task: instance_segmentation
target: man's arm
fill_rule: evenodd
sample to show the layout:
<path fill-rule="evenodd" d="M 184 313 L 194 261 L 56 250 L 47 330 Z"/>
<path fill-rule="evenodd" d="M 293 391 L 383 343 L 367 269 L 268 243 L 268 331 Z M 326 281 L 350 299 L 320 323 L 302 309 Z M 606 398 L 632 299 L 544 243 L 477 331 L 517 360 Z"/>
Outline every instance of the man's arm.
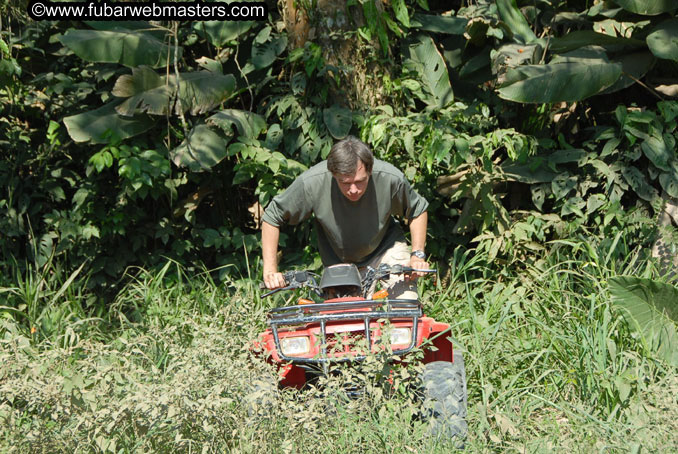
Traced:
<path fill-rule="evenodd" d="M 411 245 L 412 251 L 420 250 L 421 251 L 425 251 L 426 238 L 427 234 L 427 219 L 428 221 L 427 211 L 424 211 L 418 216 L 412 219 L 409 224 L 411 241 Z M 417 269 L 429 269 L 429 266 L 426 260 L 412 255 L 410 258 L 410 267 Z M 416 276 L 421 276 L 424 274 L 420 274 Z"/>
<path fill-rule="evenodd" d="M 264 221 L 262 224 L 262 245 L 263 267 L 263 277 L 265 285 L 269 289 L 274 289 L 286 286 L 283 274 L 278 272 L 277 263 L 277 255 L 280 232 L 279 228 Z"/>

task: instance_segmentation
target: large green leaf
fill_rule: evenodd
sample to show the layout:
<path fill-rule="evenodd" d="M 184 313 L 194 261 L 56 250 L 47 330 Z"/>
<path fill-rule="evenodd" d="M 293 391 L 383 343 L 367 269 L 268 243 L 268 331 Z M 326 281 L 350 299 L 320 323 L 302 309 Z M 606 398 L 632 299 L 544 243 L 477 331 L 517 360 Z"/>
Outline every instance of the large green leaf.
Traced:
<path fill-rule="evenodd" d="M 579 62 L 594 62 L 597 60 L 609 62 L 609 59 L 607 54 L 602 46 L 595 46 L 586 46 L 578 48 L 574 50 L 559 54 L 555 54 L 549 63 L 552 64 Z"/>
<path fill-rule="evenodd" d="M 492 78 L 492 75 L 490 71 L 491 61 L 491 57 L 493 49 L 489 46 L 486 46 L 482 51 L 465 62 L 459 71 L 459 77 L 466 80 L 475 78 L 476 83 L 482 83 Z"/>
<path fill-rule="evenodd" d="M 271 35 L 271 27 L 264 27 L 257 35 L 254 41 L 251 51 L 252 63 L 256 69 L 261 69 L 270 66 L 285 49 L 287 45 L 287 35 L 281 35 L 275 36 Z"/>
<path fill-rule="evenodd" d="M 577 163 L 581 164 L 585 161 L 588 156 L 588 154 L 585 150 L 577 148 L 568 149 L 558 150 L 544 156 L 543 157 L 549 167 L 554 168 L 557 164 L 572 163 Z"/>
<path fill-rule="evenodd" d="M 422 84 L 431 96 L 426 101 L 429 106 L 441 108 L 447 105 L 453 101 L 454 97 L 446 65 L 433 40 L 429 37 L 425 35 L 418 35 L 414 43 L 409 46 L 407 50 L 408 58 L 405 64 L 409 66 L 419 74 Z"/>
<path fill-rule="evenodd" d="M 170 157 L 177 166 L 187 167 L 193 171 L 199 171 L 208 170 L 218 163 L 227 156 L 227 143 L 220 135 L 210 129 L 207 125 L 202 124 L 195 127 L 191 130 L 187 139 L 178 147 L 170 151 Z"/>
<path fill-rule="evenodd" d="M 660 24 L 647 36 L 646 41 L 649 48 L 654 55 L 659 58 L 678 61 L 678 19 L 674 18 Z"/>
<path fill-rule="evenodd" d="M 675 155 L 673 148 L 667 143 L 666 138 L 660 135 L 661 136 L 651 136 L 641 143 L 641 148 L 647 158 L 658 168 L 665 171 L 670 171 L 669 161 L 673 159 Z"/>
<path fill-rule="evenodd" d="M 520 11 L 517 6 L 516 0 L 496 0 L 496 4 L 499 16 L 503 22 L 505 22 L 518 40 L 523 43 L 530 43 L 538 40 L 532 29 L 526 19 Z"/>
<path fill-rule="evenodd" d="M 408 11 L 404 0 L 392 0 L 391 3 L 396 19 L 403 25 L 409 28 L 411 24 Z"/>
<path fill-rule="evenodd" d="M 653 202 L 658 196 L 657 190 L 648 184 L 646 178 L 639 169 L 631 165 L 621 168 L 621 173 L 625 180 L 639 197 L 649 202 Z"/>
<path fill-rule="evenodd" d="M 256 45 L 252 47 L 252 63 L 256 69 L 261 69 L 270 66 L 275 60 L 285 49 L 287 45 L 287 40 L 286 36 L 280 36 L 269 42 L 262 44 Z"/>
<path fill-rule="evenodd" d="M 137 135 L 150 129 L 155 123 L 154 119 L 146 115 L 136 115 L 132 117 L 123 117 L 116 112 L 116 108 L 119 103 L 118 101 L 114 101 L 94 110 L 85 112 L 64 118 L 64 123 L 71 138 L 77 142 L 108 143 L 112 138 L 123 139 Z"/>
<path fill-rule="evenodd" d="M 678 199 L 678 161 L 674 157 L 670 162 L 668 171 L 661 173 L 659 177 L 659 181 L 662 188 L 668 195 L 674 198 Z M 672 151 L 675 146 L 675 141 L 673 141 L 672 146 L 673 144 Z M 670 135 L 666 135 L 671 139 L 674 138 Z M 674 221 L 678 219 L 677 217 L 674 217 Z"/>
<path fill-rule="evenodd" d="M 201 21 L 193 23 L 193 29 L 198 32 L 206 35 L 210 43 L 218 47 L 222 47 L 237 38 L 251 29 L 255 22 L 251 21 Z"/>
<path fill-rule="evenodd" d="M 153 67 L 159 67 L 164 66 L 169 62 L 173 61 L 174 46 L 168 46 L 161 40 L 149 33 L 123 28 L 118 28 L 114 30 L 69 30 L 59 37 L 60 42 L 81 58 L 88 61 L 97 62 L 119 63 L 129 67 L 135 67 L 141 65 L 147 65 Z"/>
<path fill-rule="evenodd" d="M 573 31 L 562 37 L 558 37 L 552 38 L 549 42 L 549 50 L 555 53 L 562 53 L 569 52 L 582 47 L 591 46 L 600 46 L 605 48 L 606 50 L 615 52 L 632 48 L 643 47 L 647 44 L 643 41 L 629 38 L 617 37 L 595 32 L 591 30 Z"/>
<path fill-rule="evenodd" d="M 431 32 L 458 35 L 464 35 L 468 22 L 467 18 L 452 16 L 426 15 L 425 14 L 416 13 L 410 22 L 411 27 Z"/>
<path fill-rule="evenodd" d="M 235 78 L 230 74 L 223 75 L 207 71 L 200 71 L 188 73 L 180 73 L 179 78 L 179 100 L 184 111 L 189 109 L 193 115 L 210 111 L 216 106 L 227 99 L 234 92 L 236 85 Z M 170 75 L 170 84 L 175 81 L 175 75 Z M 179 103 L 177 102 L 175 106 L 175 111 L 179 111 Z"/>
<path fill-rule="evenodd" d="M 369 29 L 369 33 L 372 37 L 376 37 L 385 56 L 388 52 L 389 46 L 389 40 L 386 26 L 382 12 L 382 8 L 378 7 L 376 1 L 370 0 L 366 1 L 362 1 L 362 11 L 366 22 Z"/>
<path fill-rule="evenodd" d="M 267 127 L 266 122 L 262 116 L 252 112 L 234 109 L 225 109 L 209 117 L 206 122 L 219 127 L 228 137 L 232 137 L 233 133 L 232 129 L 234 125 L 241 136 L 254 139 L 258 137 L 261 132 Z"/>
<path fill-rule="evenodd" d="M 498 91 L 501 98 L 524 103 L 540 103 L 571 102 L 580 101 L 596 94 L 615 83 L 620 78 L 622 66 L 618 63 L 611 63 L 600 60 L 594 60 L 590 62 L 577 62 L 543 65 L 526 65 L 509 69 L 504 82 Z"/>
<path fill-rule="evenodd" d="M 193 115 L 209 111 L 228 98 L 235 88 L 235 78 L 231 75 L 224 75 L 208 71 L 200 71 L 188 73 L 180 73 L 177 92 L 176 76 L 172 73 L 168 76 L 161 76 L 149 67 L 143 66 L 133 69 L 132 75 L 120 75 L 113 88 L 112 93 L 116 97 L 127 98 L 117 109 L 120 114 L 129 116 L 138 111 L 146 112 L 156 115 L 165 115 L 169 112 L 173 111 L 177 112 L 190 110 Z"/>
<path fill-rule="evenodd" d="M 505 160 L 500 166 L 504 176 L 510 181 L 517 181 L 533 185 L 541 183 L 549 183 L 556 186 L 556 190 L 551 190 L 556 194 L 558 198 L 563 197 L 558 192 L 563 186 L 560 180 L 563 174 L 566 181 L 569 175 L 560 171 L 556 170 L 558 164 L 571 163 L 580 163 L 587 157 L 587 153 L 581 149 L 569 149 L 565 150 L 559 150 L 547 155 L 529 157 L 526 163 L 522 163 Z M 575 187 L 577 181 L 574 181 L 574 185 L 569 188 L 568 191 Z"/>
<path fill-rule="evenodd" d="M 352 121 L 353 119 L 351 110 L 334 105 L 323 110 L 323 119 L 326 126 L 331 135 L 336 139 L 343 139 L 348 135 L 352 126 Z"/>
<path fill-rule="evenodd" d="M 523 65 L 535 63 L 539 61 L 543 53 L 543 49 L 537 44 L 524 44 L 510 43 L 499 47 L 491 52 L 491 61 L 493 73 L 500 73 L 509 67 L 515 67 Z"/>
<path fill-rule="evenodd" d="M 510 161 L 506 161 L 500 165 L 506 179 L 510 181 L 516 181 L 533 185 L 539 183 L 551 183 L 558 174 L 558 173 L 548 168 L 542 163 L 535 163 L 535 162 L 524 164 Z"/>
<path fill-rule="evenodd" d="M 580 196 L 576 196 L 566 198 L 563 205 L 561 208 L 560 216 L 563 217 L 574 214 L 583 218 L 585 216 L 583 211 L 586 206 L 586 202 Z"/>
<path fill-rule="evenodd" d="M 563 198 L 571 191 L 577 186 L 577 176 L 570 176 L 568 172 L 564 172 L 564 173 L 557 175 L 551 183 L 551 188 L 556 200 Z"/>
<path fill-rule="evenodd" d="M 617 4 L 626 10 L 637 14 L 648 15 L 652 16 L 678 9 L 678 2 L 675 0 L 614 0 Z"/>
<path fill-rule="evenodd" d="M 600 94 L 603 95 L 615 92 L 626 88 L 632 85 L 644 77 L 647 72 L 654 66 L 656 60 L 652 54 L 646 50 L 630 53 L 626 53 L 613 59 L 612 62 L 622 63 L 622 76 L 611 86 L 602 91 Z"/>
<path fill-rule="evenodd" d="M 147 66 L 142 66 L 132 69 L 132 75 L 123 75 L 118 78 L 112 90 L 113 95 L 120 98 L 128 98 L 121 103 L 117 108 L 118 113 L 128 116 L 133 115 L 137 109 L 156 115 L 166 115 L 170 110 L 170 102 L 175 90 L 167 83 L 167 79 L 160 76 L 152 69 Z"/>
<path fill-rule="evenodd" d="M 670 171 L 672 172 L 663 173 L 659 176 L 659 180 L 663 190 L 670 196 L 674 198 L 678 198 L 678 173 L 674 171 Z"/>
<path fill-rule="evenodd" d="M 647 346 L 657 352 L 658 356 L 674 366 L 678 365 L 678 336 L 676 332 L 676 323 L 678 323 L 678 289 L 674 286 L 648 279 L 644 279 L 630 276 L 618 276 L 610 279 L 609 288 L 613 304 L 620 309 L 631 327 L 640 333 Z"/>
<path fill-rule="evenodd" d="M 168 32 L 165 27 L 159 26 L 146 21 L 84 21 L 88 26 L 96 30 L 129 32 L 134 31 L 143 33 L 154 37 L 162 41 L 166 38 Z"/>

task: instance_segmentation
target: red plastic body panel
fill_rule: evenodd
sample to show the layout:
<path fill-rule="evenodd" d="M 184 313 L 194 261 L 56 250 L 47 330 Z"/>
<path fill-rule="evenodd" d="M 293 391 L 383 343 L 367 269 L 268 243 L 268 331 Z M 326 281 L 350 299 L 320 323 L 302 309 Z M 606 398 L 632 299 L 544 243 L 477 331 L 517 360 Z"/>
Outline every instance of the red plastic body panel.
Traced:
<path fill-rule="evenodd" d="M 431 325 L 428 339 L 432 339 L 433 346 L 436 347 L 436 351 L 429 349 L 424 349 L 424 363 L 429 363 L 435 361 L 442 361 L 453 362 L 453 343 L 448 339 L 449 335 L 449 324 L 433 321 L 432 325 Z"/>
<path fill-rule="evenodd" d="M 281 374 L 282 380 L 281 378 L 280 384 L 285 387 L 291 387 L 302 388 L 306 381 L 305 371 L 300 367 L 290 363 L 282 367 Z"/>

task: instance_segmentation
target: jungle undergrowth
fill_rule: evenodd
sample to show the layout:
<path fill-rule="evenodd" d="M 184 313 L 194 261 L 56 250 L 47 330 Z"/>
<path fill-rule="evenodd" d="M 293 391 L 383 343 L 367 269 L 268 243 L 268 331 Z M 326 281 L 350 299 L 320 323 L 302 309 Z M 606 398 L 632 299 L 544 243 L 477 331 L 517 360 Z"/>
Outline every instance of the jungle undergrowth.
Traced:
<path fill-rule="evenodd" d="M 398 392 L 385 392 L 375 372 L 384 366 L 383 358 L 356 369 L 348 369 L 321 380 L 323 386 L 299 390 L 281 389 L 271 394 L 268 405 L 250 412 L 244 402 L 255 379 L 276 377 L 277 371 L 251 350 L 251 343 L 265 325 L 265 312 L 281 301 L 259 298 L 258 286 L 249 277 L 218 285 L 207 271 L 190 275 L 175 261 L 156 271 L 138 270 L 99 318 L 72 309 L 88 301 L 82 275 L 68 280 L 56 273 L 45 273 L 39 283 L 25 281 L 0 288 L 8 301 L 0 320 L 0 452 L 262 452 L 449 452 L 454 445 L 428 436 L 426 423 L 417 418 L 417 401 L 405 385 L 417 375 L 416 364 L 397 373 Z M 427 314 L 450 324 L 453 344 L 465 354 L 469 395 L 469 433 L 466 452 L 628 451 L 631 436 L 634 448 L 657 452 L 674 449 L 678 443 L 678 374 L 642 348 L 610 301 L 605 281 L 618 273 L 655 278 L 655 267 L 637 252 L 610 261 L 585 243 L 551 243 L 547 254 L 521 270 L 499 269 L 482 251 L 458 249 L 450 260 L 450 273 L 444 281 L 422 283 L 421 292 Z M 341 396 L 345 381 L 364 385 L 365 395 L 354 401 Z M 29 305 L 41 308 L 39 321 L 16 313 L 29 313 Z M 64 322 L 46 326 L 45 319 Z"/>

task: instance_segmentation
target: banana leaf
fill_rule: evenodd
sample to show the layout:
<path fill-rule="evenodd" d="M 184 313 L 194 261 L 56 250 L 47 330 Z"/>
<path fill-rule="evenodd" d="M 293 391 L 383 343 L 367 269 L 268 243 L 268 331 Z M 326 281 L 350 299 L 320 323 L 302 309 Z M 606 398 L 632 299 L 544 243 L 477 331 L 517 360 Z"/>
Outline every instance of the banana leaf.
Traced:
<path fill-rule="evenodd" d="M 674 366 L 678 366 L 678 336 L 676 332 L 676 323 L 678 323 L 678 287 L 648 279 L 639 278 L 631 276 L 618 276 L 610 279 L 609 288 L 612 301 L 615 307 L 621 310 L 630 327 L 640 334 L 646 346 L 655 352 L 662 359 Z"/>

